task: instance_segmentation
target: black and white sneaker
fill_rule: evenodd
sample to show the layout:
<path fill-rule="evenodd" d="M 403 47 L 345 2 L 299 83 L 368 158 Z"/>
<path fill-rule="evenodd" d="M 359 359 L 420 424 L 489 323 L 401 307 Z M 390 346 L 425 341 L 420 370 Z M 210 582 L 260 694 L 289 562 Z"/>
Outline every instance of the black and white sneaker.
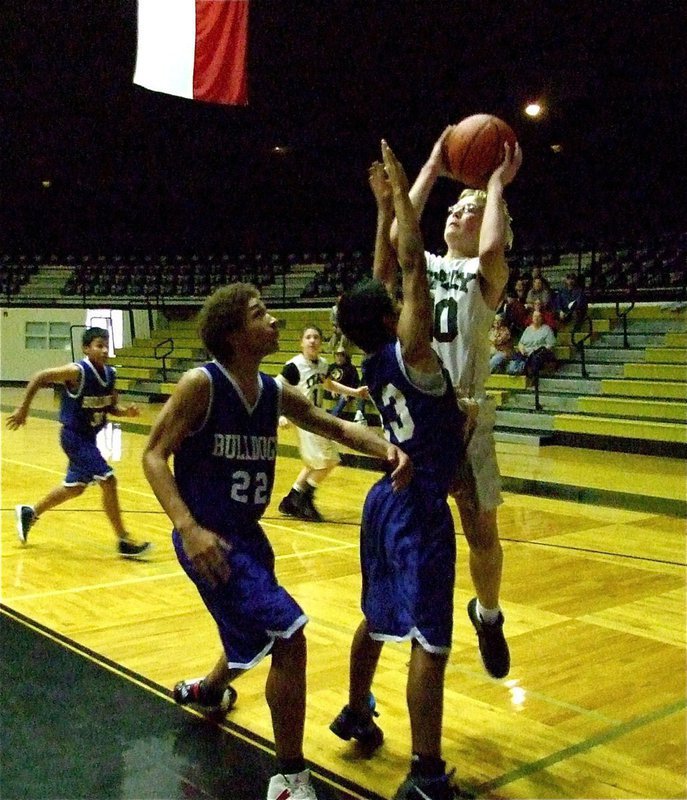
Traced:
<path fill-rule="evenodd" d="M 173 693 L 174 699 L 179 705 L 188 706 L 202 713 L 214 716 L 219 715 L 225 715 L 235 706 L 237 699 L 237 692 L 231 685 L 221 692 L 211 692 L 206 686 L 203 678 L 198 678 L 181 681 L 175 685 Z"/>
<path fill-rule="evenodd" d="M 300 509 L 300 504 L 299 500 L 301 493 L 292 488 L 286 496 L 281 501 L 278 507 L 279 512 L 286 515 L 301 519 L 304 518 Z"/>
<path fill-rule="evenodd" d="M 18 505 L 15 507 L 16 527 L 19 540 L 24 544 L 26 543 L 30 529 L 37 519 L 34 509 L 28 505 Z"/>

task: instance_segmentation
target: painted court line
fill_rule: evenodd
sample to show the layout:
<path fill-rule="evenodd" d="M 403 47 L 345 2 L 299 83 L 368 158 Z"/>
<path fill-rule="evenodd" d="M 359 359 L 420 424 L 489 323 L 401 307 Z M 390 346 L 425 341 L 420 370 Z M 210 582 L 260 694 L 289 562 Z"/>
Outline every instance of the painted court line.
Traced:
<path fill-rule="evenodd" d="M 293 553 L 276 556 L 274 560 L 279 561 L 296 558 L 300 559 L 309 557 L 315 555 L 342 550 L 346 550 L 353 549 L 358 550 L 358 545 L 351 543 L 349 544 L 342 544 L 335 546 L 313 550 L 309 550 L 302 552 Z"/>
<path fill-rule="evenodd" d="M 137 673 L 128 669 L 69 638 L 37 623 L 6 606 L 0 606 L 0 613 L 43 637 L 115 675 L 122 678 L 173 706 L 178 707 L 167 689 Z M 312 764 L 311 771 L 319 780 L 343 792 L 353 800 L 370 800 L 370 798 L 382 799 L 373 792 L 364 789 L 326 769 Z M 247 729 L 226 722 L 217 724 L 224 731 L 231 736 L 275 757 L 274 744 Z M 186 706 L 182 711 L 204 720 L 204 715 Z"/>
<path fill-rule="evenodd" d="M 5 598 L 9 602 L 28 601 L 66 595 L 80 592 L 97 591 L 150 582 L 166 580 L 172 578 L 187 577 L 180 567 L 178 571 L 155 575 L 144 576 L 118 581 L 82 586 L 78 586 L 62 589 L 23 595 L 19 594 Z M 342 544 L 337 546 L 296 553 L 292 553 L 276 556 L 275 560 L 280 561 L 298 558 L 305 558 L 315 555 L 349 549 L 358 549 L 356 544 Z"/>
<path fill-rule="evenodd" d="M 599 746 L 604 745 L 636 731 L 652 723 L 666 718 L 681 711 L 687 707 L 687 699 L 682 698 L 646 714 L 617 725 L 578 743 L 562 749 L 542 758 L 521 766 L 499 777 L 474 787 L 481 794 L 486 793 L 528 776 L 579 755 L 590 751 Z"/>
<path fill-rule="evenodd" d="M 178 572 L 171 572 L 158 575 L 142 576 L 125 580 L 82 586 L 78 586 L 62 589 L 23 595 L 16 595 L 4 598 L 7 603 L 14 602 L 42 599 L 82 592 L 95 591 L 116 588 L 128 585 L 140 584 L 149 582 L 165 580 L 172 578 L 187 577 L 180 568 Z"/>

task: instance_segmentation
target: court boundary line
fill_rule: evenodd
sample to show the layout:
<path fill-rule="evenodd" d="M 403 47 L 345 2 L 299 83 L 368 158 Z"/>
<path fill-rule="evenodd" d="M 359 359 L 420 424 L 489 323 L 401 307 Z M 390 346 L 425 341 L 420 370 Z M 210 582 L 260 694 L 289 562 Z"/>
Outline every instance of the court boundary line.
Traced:
<path fill-rule="evenodd" d="M 573 745 L 561 749 L 541 758 L 505 773 L 499 777 L 474 786 L 474 791 L 481 793 L 489 792 L 545 769 L 555 764 L 560 763 L 574 756 L 588 752 L 599 746 L 621 738 L 626 735 L 634 732 L 654 722 L 664 719 L 687 708 L 687 698 L 681 698 L 647 713 L 613 726 Z"/>
<path fill-rule="evenodd" d="M 548 497 L 588 505 L 599 505 L 610 508 L 620 508 L 687 519 L 687 500 L 650 495 L 638 495 L 627 492 L 528 478 L 501 474 L 502 488 L 506 492 L 538 497 Z M 343 451 L 341 455 L 341 466 L 356 468 L 383 473 L 383 462 L 367 456 Z M 150 423 L 117 422 L 122 431 L 148 436 L 150 429 Z M 299 458 L 298 448 L 294 445 L 283 443 L 278 445 L 277 454 L 281 456 Z M 55 411 L 51 412 L 41 409 L 32 410 L 29 415 L 58 422 Z M 9 413 L 15 409 L 5 404 L 0 404 L 0 411 Z M 670 456 L 655 455 L 656 458 L 670 458 Z"/>
<path fill-rule="evenodd" d="M 207 719 L 203 714 L 191 708 L 178 705 L 173 698 L 173 692 L 165 687 L 91 649 L 0 602 L 0 613 L 49 640 L 117 676 L 149 692 L 184 712 L 201 719 Z M 317 764 L 313 760 L 307 759 L 311 773 L 324 782 L 336 789 L 348 793 L 355 800 L 385 800 L 381 796 Z M 276 758 L 273 743 L 261 736 L 232 722 L 226 720 L 215 725 L 228 734 L 271 755 Z"/>
<path fill-rule="evenodd" d="M 511 542 L 509 543 L 546 547 L 568 551 L 587 553 L 591 555 L 604 556 L 633 560 L 653 564 L 658 564 L 686 568 L 687 562 L 668 561 L 664 559 L 647 557 L 639 555 L 624 553 L 616 553 L 611 551 L 601 550 L 597 550 L 574 545 L 567 545 L 551 542 L 544 540 L 525 540 L 512 537 L 500 537 L 501 542 Z"/>
<path fill-rule="evenodd" d="M 580 754 L 588 752 L 599 746 L 618 739 L 654 722 L 664 719 L 687 708 L 687 698 L 681 698 L 635 718 L 616 724 L 586 739 L 511 770 L 496 778 L 477 784 L 461 784 L 462 794 L 468 793 L 480 796 Z M 0 602 L 0 613 L 94 664 L 130 682 L 188 713 L 201 719 L 205 719 L 204 715 L 190 708 L 178 706 L 173 699 L 172 691 L 136 672 L 47 627 Z M 355 800 L 384 800 L 380 795 L 348 781 L 348 780 L 310 762 L 315 776 L 335 788 L 351 794 Z M 230 735 L 271 755 L 275 755 L 272 742 L 232 722 L 226 721 L 216 725 Z"/>
<path fill-rule="evenodd" d="M 673 561 L 659 558 L 642 556 L 635 554 L 593 549 L 575 545 L 569 545 L 541 540 L 534 540 L 512 537 L 500 536 L 501 541 L 525 546 L 544 547 L 566 551 L 585 553 L 598 556 L 604 556 L 637 561 L 645 563 L 687 568 L 687 562 Z M 261 518 L 260 523 L 268 527 L 283 531 L 285 530 L 314 539 L 330 542 L 336 545 L 335 549 L 347 547 L 359 547 L 358 542 L 353 543 L 307 530 L 301 527 L 292 527 L 298 521 L 295 517 L 291 527 L 281 523 L 289 522 L 288 518 L 266 515 Z M 92 508 L 61 508 L 51 509 L 50 513 L 103 513 L 101 506 Z M 167 516 L 163 510 L 129 509 L 123 508 L 121 513 L 131 516 L 139 514 Z M 359 522 L 330 521 L 339 526 L 355 526 L 359 528 Z M 10 513 L 14 511 L 14 507 L 0 507 L 0 513 Z M 465 534 L 457 530 L 456 535 L 465 538 Z M 276 556 L 277 559 L 290 557 L 290 555 Z"/>

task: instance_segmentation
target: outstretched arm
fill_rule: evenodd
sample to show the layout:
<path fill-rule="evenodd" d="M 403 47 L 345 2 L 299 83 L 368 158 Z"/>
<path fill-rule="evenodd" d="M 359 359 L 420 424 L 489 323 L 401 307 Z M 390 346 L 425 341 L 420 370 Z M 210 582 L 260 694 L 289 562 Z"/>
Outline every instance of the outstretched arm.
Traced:
<path fill-rule="evenodd" d="M 289 385 L 282 385 L 282 411 L 290 420 L 303 429 L 333 440 L 358 451 L 382 459 L 387 463 L 394 489 L 398 490 L 407 487 L 412 477 L 412 463 L 405 453 L 375 433 L 372 429 L 339 419 L 314 406 L 311 401 L 300 392 Z"/>
<path fill-rule="evenodd" d="M 402 277 L 403 301 L 397 327 L 397 334 L 400 341 L 405 361 L 411 366 L 423 372 L 436 372 L 438 365 L 438 360 L 432 348 L 430 335 L 432 316 L 432 305 L 427 276 L 423 241 L 420 230 L 418 215 L 410 199 L 407 179 L 404 169 L 387 143 L 382 140 L 382 151 L 385 167 L 391 187 L 398 232 L 398 256 Z"/>
<path fill-rule="evenodd" d="M 397 270 L 397 263 L 396 254 L 391 245 L 390 236 L 390 231 L 394 216 L 394 210 L 390 184 L 382 163 L 375 161 L 368 170 L 369 182 L 377 204 L 377 223 L 373 267 L 373 277 L 383 284 L 392 298 L 396 298 Z"/>
<path fill-rule="evenodd" d="M 420 219 L 431 191 L 439 177 L 453 177 L 448 168 L 444 153 L 446 137 L 454 126 L 447 126 L 435 143 L 429 157 L 421 169 L 415 181 L 409 191 L 410 200 Z M 398 236 L 398 223 L 394 221 L 391 228 L 391 238 L 392 246 L 396 247 Z"/>
<path fill-rule="evenodd" d="M 343 384 L 328 377 L 328 378 L 323 379 L 323 386 L 327 391 L 348 397 L 362 398 L 369 399 L 369 392 L 366 386 L 353 387 Z"/>
<path fill-rule="evenodd" d="M 504 189 L 515 177 L 522 162 L 522 152 L 517 142 L 513 150 L 505 143 L 503 160 L 490 177 L 487 187 L 487 197 L 480 234 L 479 249 L 481 287 L 483 296 L 488 306 L 495 309 L 501 301 L 503 292 L 508 279 L 508 268 L 505 256 L 508 229 L 503 200 Z"/>
<path fill-rule="evenodd" d="M 79 381 L 81 374 L 80 368 L 75 362 L 65 366 L 43 370 L 35 374 L 29 381 L 22 401 L 15 411 L 7 419 L 7 425 L 9 429 L 14 430 L 25 424 L 32 401 L 39 389 L 56 384 L 74 384 Z"/>

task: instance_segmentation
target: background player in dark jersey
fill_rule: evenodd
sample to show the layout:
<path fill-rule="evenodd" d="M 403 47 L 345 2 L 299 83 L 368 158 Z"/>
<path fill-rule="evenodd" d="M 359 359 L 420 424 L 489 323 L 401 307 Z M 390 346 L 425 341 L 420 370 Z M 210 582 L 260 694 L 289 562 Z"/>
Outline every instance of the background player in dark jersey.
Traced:
<path fill-rule="evenodd" d="M 122 417 L 136 417 L 140 413 L 135 405 L 119 406 L 115 384 L 117 372 L 107 364 L 109 356 L 109 334 L 104 328 L 94 327 L 85 330 L 82 336 L 82 346 L 85 358 L 78 362 L 40 371 L 30 379 L 22 403 L 7 419 L 7 427 L 14 430 L 25 424 L 31 402 L 39 389 L 56 384 L 64 385 L 60 414 L 62 426 L 60 437 L 61 446 L 70 461 L 64 483 L 33 505 L 16 505 L 17 533 L 23 544 L 27 541 L 29 530 L 42 514 L 50 509 L 82 494 L 87 485 L 98 482 L 102 490 L 103 507 L 118 538 L 118 551 L 123 557 L 136 558 L 146 553 L 151 547 L 149 542 L 138 543 L 131 539 L 124 526 L 120 508 L 114 471 L 106 462 L 96 444 L 97 433 L 106 425 L 108 415 Z"/>
<path fill-rule="evenodd" d="M 298 428 L 299 450 L 304 465 L 289 492 L 279 504 L 279 512 L 307 521 L 322 522 L 323 518 L 313 503 L 315 491 L 340 462 L 338 448 L 331 440 Z M 298 388 L 317 407 L 322 407 L 324 390 L 337 392 L 348 397 L 367 397 L 367 387 L 350 386 L 328 376 L 329 364 L 321 355 L 322 341 L 322 331 L 316 325 L 307 325 L 303 331 L 301 341 L 301 353 L 286 361 L 278 380 Z M 287 417 L 281 417 L 280 426 L 288 425 Z"/>
<path fill-rule="evenodd" d="M 382 732 L 373 720 L 375 708 L 371 685 L 384 641 L 412 641 L 407 690 L 413 753 L 410 772 L 395 796 L 400 800 L 448 800 L 455 791 L 441 754 L 444 678 L 452 636 L 456 546 L 455 530 L 447 499 L 463 449 L 463 419 L 449 378 L 430 344 L 432 309 L 418 219 L 408 197 L 408 184 L 403 169 L 385 142 L 381 142 L 384 166 L 376 162 L 370 169 L 370 182 L 377 201 L 378 214 L 374 272 L 387 282 L 371 281 L 344 294 L 339 303 L 339 322 L 345 336 L 367 353 L 361 371 L 382 419 L 385 436 L 412 456 L 415 476 L 406 490 L 392 494 L 386 477 L 374 485 L 366 498 L 361 528 L 362 606 L 364 617 L 355 634 L 351 648 L 349 702 L 332 724 L 332 731 L 345 740 L 354 738 L 370 749 L 382 743 Z M 397 267 L 389 269 L 392 253 L 388 235 L 395 212 L 398 223 L 398 262 L 401 266 L 403 303 L 397 315 L 394 298 Z"/>
<path fill-rule="evenodd" d="M 203 344 L 216 360 L 184 374 L 153 427 L 142 459 L 146 477 L 174 526 L 173 540 L 179 561 L 195 585 L 218 626 L 224 652 L 205 679 L 181 681 L 175 688 L 175 697 L 179 703 L 192 704 L 206 711 L 229 707 L 237 696 L 229 682 L 271 653 L 272 658 L 265 691 L 272 718 L 279 773 L 270 780 L 267 799 L 315 798 L 303 757 L 306 685 L 306 645 L 303 628 L 308 619 L 296 601 L 278 584 L 274 570 L 274 553 L 259 523 L 271 497 L 277 448 L 278 419 L 281 412 L 303 429 L 331 438 L 359 451 L 387 461 L 395 488 L 406 486 L 413 471 L 406 454 L 363 427 L 327 415 L 297 389 L 258 371 L 262 358 L 278 349 L 277 321 L 267 311 L 256 288 L 248 284 L 236 284 L 217 290 L 204 304 L 199 321 Z M 174 454 L 174 474 L 167 462 Z"/>

